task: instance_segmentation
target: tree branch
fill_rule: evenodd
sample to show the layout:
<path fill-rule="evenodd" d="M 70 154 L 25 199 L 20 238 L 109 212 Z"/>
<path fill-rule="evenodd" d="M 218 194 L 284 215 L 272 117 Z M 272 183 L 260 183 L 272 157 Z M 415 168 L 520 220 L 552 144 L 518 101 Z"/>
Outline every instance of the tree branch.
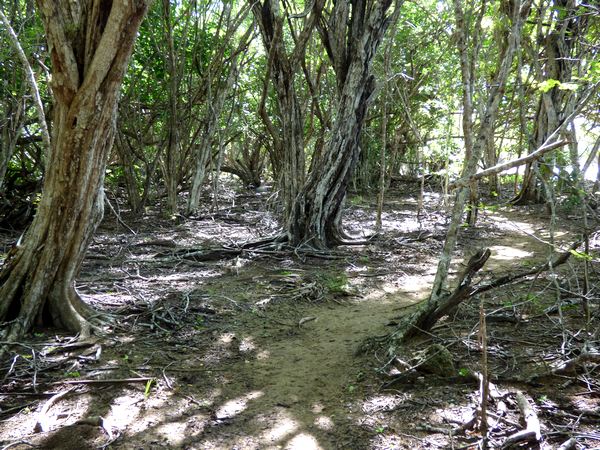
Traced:
<path fill-rule="evenodd" d="M 570 143 L 568 140 L 554 141 L 566 126 L 575 119 L 597 90 L 600 85 L 600 81 L 589 87 L 583 98 L 570 114 L 562 122 L 548 137 L 540 147 L 528 155 L 521 158 L 486 169 L 473 175 L 461 178 L 449 184 L 448 189 L 454 189 L 469 186 L 471 182 L 490 175 L 519 166 L 526 163 L 534 160 L 546 153 L 552 150 L 563 146 Z"/>
<path fill-rule="evenodd" d="M 43 142 L 47 152 L 49 152 L 51 148 L 50 139 L 43 106 L 33 71 L 25 54 L 19 42 L 18 38 L 11 25 L 10 22 L 1 9 L 0 10 L 0 20 L 4 25 L 7 34 L 23 66 L 26 76 L 28 84 L 29 83 L 33 98 L 35 107 L 38 114 L 40 128 Z"/>

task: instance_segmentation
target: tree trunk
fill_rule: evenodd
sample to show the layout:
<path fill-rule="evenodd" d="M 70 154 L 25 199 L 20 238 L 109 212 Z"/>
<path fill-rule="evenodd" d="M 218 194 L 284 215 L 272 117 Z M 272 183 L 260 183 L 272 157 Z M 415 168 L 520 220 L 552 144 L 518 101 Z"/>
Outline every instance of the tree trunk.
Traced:
<path fill-rule="evenodd" d="M 168 85 L 169 93 L 168 98 L 169 104 L 169 108 L 167 120 L 167 133 L 165 159 L 162 166 L 167 196 L 167 214 L 173 214 L 177 212 L 177 204 L 178 188 L 181 176 L 181 160 L 179 122 L 179 99 L 178 99 L 180 75 L 179 70 L 178 59 L 175 50 L 170 0 L 163 0 L 163 11 L 165 31 L 165 38 L 167 42 L 167 49 Z"/>
<path fill-rule="evenodd" d="M 0 321 L 4 322 L 0 336 L 4 340 L 16 340 L 37 323 L 59 327 L 86 336 L 90 331 L 91 309 L 82 302 L 75 289 L 74 282 L 92 235 L 103 214 L 103 183 L 106 161 L 113 142 L 118 94 L 139 26 L 147 8 L 147 1 L 112 2 L 105 0 L 79 2 L 38 0 L 38 6 L 44 22 L 52 64 L 52 85 L 55 101 L 52 147 L 48 161 L 42 196 L 35 219 L 25 235 L 23 241 L 6 260 L 0 275 Z"/>
<path fill-rule="evenodd" d="M 140 193 L 138 179 L 136 175 L 135 162 L 135 156 L 131 150 L 131 145 L 126 136 L 117 130 L 115 140 L 115 148 L 120 160 L 123 170 L 128 202 L 133 212 L 136 214 L 140 213 L 142 208 L 142 199 Z"/>
<path fill-rule="evenodd" d="M 396 19 L 399 12 L 399 3 L 395 7 L 392 14 L 388 15 L 392 0 L 357 0 L 350 2 L 336 2 L 327 22 L 324 17 L 319 23 L 319 30 L 325 47 L 336 73 L 339 95 L 336 107 L 335 122 L 332 128 L 329 142 L 317 164 L 312 164 L 313 168 L 306 183 L 294 202 L 286 227 L 288 241 L 294 246 L 304 245 L 317 248 L 325 248 L 342 242 L 347 238 L 341 227 L 341 212 L 351 175 L 360 155 L 359 139 L 361 130 L 375 86 L 375 80 L 371 72 L 371 64 L 387 28 Z"/>
<path fill-rule="evenodd" d="M 260 110 L 261 117 L 274 142 L 273 167 L 277 169 L 277 180 L 281 190 L 280 199 L 284 206 L 284 219 L 289 220 L 293 204 L 305 180 L 304 117 L 301 104 L 295 89 L 295 75 L 300 69 L 306 46 L 317 20 L 317 13 L 322 7 L 321 0 L 313 2 L 310 14 L 298 36 L 294 35 L 294 48 L 290 51 L 286 50 L 284 30 L 284 14 L 278 0 L 264 0 L 264 3 L 253 2 L 252 11 L 260 29 L 265 49 L 268 53 L 268 78 L 272 81 L 277 96 L 278 118 L 278 127 L 272 122 L 265 109 L 268 81 L 266 79 L 262 95 Z"/>
<path fill-rule="evenodd" d="M 511 66 L 514 54 L 519 44 L 523 23 L 529 12 L 531 0 L 525 0 L 522 5 L 518 0 L 512 19 L 512 25 L 508 39 L 508 46 L 505 52 L 497 73 L 494 78 L 482 117 L 480 126 L 475 140 L 473 144 L 473 150 L 470 159 L 466 160 L 463 172 L 463 177 L 470 177 L 476 173 L 478 163 L 488 142 L 491 138 L 500 103 Z M 462 222 L 464 209 L 470 190 L 468 186 L 461 186 L 456 195 L 449 227 L 431 292 L 430 302 L 437 302 L 439 298 L 447 288 L 448 274 L 453 251 L 456 245 L 459 227 Z M 457 5 L 459 0 L 455 0 Z"/>
<path fill-rule="evenodd" d="M 532 56 L 532 63 L 538 74 L 538 78 L 541 83 L 554 80 L 564 84 L 571 81 L 573 68 L 578 61 L 585 59 L 585 55 L 574 53 L 582 50 L 576 45 L 578 37 L 584 33 L 588 25 L 588 19 L 586 15 L 582 15 L 578 12 L 579 5 L 569 0 L 554 0 L 554 7 L 549 11 L 550 17 L 546 17 L 541 12 L 539 19 L 541 23 L 545 21 L 552 23 L 553 27 L 539 26 L 537 41 L 543 44 L 543 52 L 542 59 L 537 53 Z M 536 114 L 535 130 L 529 146 L 530 152 L 536 150 L 561 124 L 563 118 L 569 115 L 569 108 L 573 108 L 570 100 L 573 94 L 567 89 L 561 89 L 557 86 L 542 92 Z M 539 161 L 533 161 L 526 166 L 523 183 L 520 191 L 512 201 L 515 205 L 544 201 L 545 195 L 542 189 L 544 182 L 540 183 L 538 173 L 543 177 L 549 174 L 543 170 Z M 543 67 L 539 62 L 540 58 L 544 61 Z M 558 14 L 565 16 L 559 19 Z"/>
<path fill-rule="evenodd" d="M 225 103 L 226 96 L 230 91 L 238 74 L 237 57 L 234 57 L 228 70 L 229 72 L 225 80 L 216 84 L 216 92 L 208 95 L 207 102 L 207 116 L 204 122 L 204 129 L 198 147 L 195 152 L 195 169 L 190 190 L 187 208 L 187 214 L 191 214 L 198 211 L 202 188 L 206 174 L 206 170 L 210 155 L 214 138 L 219 129 L 222 111 Z M 207 83 L 212 84 L 212 80 L 209 79 Z"/>
<path fill-rule="evenodd" d="M 21 134 L 22 128 L 26 118 L 25 113 L 25 100 L 18 102 L 8 103 L 5 115 L 2 119 L 3 125 L 0 129 L 0 194 L 3 190 L 8 166 L 16 147 L 17 141 Z"/>

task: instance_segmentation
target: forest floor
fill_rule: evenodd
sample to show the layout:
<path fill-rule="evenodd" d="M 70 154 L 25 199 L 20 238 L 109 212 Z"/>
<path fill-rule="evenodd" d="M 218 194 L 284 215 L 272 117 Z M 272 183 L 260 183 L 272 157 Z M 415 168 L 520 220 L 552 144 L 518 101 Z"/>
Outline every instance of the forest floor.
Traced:
<path fill-rule="evenodd" d="M 231 259 L 214 250 L 275 234 L 278 225 L 267 208 L 268 194 L 246 193 L 222 197 L 219 211 L 192 218 L 164 219 L 154 210 L 135 220 L 124 211 L 121 217 L 128 230 L 109 211 L 87 255 L 77 287 L 85 300 L 114 319 L 104 334 L 86 342 L 40 329 L 1 364 L 0 419 L 0 448 L 25 449 L 354 449 L 477 448 L 481 443 L 480 433 L 460 426 L 469 423 L 478 405 L 479 386 L 473 375 L 481 371 L 479 300 L 467 301 L 426 335 L 397 350 L 398 359 L 390 361 L 385 348 L 354 354 L 364 339 L 391 333 L 397 320 L 428 295 L 445 235 L 447 216 L 438 193 L 427 189 L 423 211 L 417 212 L 418 184 L 406 184 L 395 190 L 386 200 L 382 233 L 367 245 L 339 247 L 329 254 L 310 255 L 249 251 Z M 600 348 L 598 298 L 598 248 L 589 265 L 591 316 L 587 327 L 580 303 L 583 259 L 574 257 L 555 271 L 540 273 L 482 295 L 487 318 L 488 369 L 493 385 L 489 409 L 489 448 L 500 448 L 510 436 L 526 428 L 515 399 L 522 393 L 540 422 L 541 441 L 515 448 L 555 448 L 572 437 L 578 448 L 600 448 L 600 367 L 597 360 L 568 372 L 550 374 L 553 369 L 581 354 L 597 354 Z M 483 209 L 477 227 L 462 229 L 455 260 L 461 261 L 482 247 L 490 247 L 493 254 L 476 281 L 480 283 L 545 263 L 549 254 L 549 217 L 543 209 L 501 206 Z M 417 358 L 432 343 L 443 345 L 452 354 L 455 373 L 449 377 L 412 369 L 399 376 L 399 359 L 418 367 Z M 363 238 L 374 229 L 374 198 L 351 196 L 344 223 L 350 233 Z M 562 218 L 554 234 L 556 249 L 564 249 L 576 239 L 577 222 Z M 15 232 L 0 233 L 0 250 L 19 237 Z M 454 276 L 461 271 L 461 262 L 452 268 Z"/>

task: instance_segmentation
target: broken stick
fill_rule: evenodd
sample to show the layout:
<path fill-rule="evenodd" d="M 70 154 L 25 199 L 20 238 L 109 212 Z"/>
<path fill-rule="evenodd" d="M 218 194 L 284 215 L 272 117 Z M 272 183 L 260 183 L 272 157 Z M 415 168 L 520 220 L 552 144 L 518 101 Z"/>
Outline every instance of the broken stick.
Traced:
<path fill-rule="evenodd" d="M 541 432 L 539 419 L 536 414 L 531 405 L 523 393 L 517 392 L 516 396 L 517 404 L 519 408 L 526 425 L 525 429 L 513 434 L 506 439 L 502 447 L 503 448 L 507 448 L 519 442 L 539 442 L 541 439 Z"/>

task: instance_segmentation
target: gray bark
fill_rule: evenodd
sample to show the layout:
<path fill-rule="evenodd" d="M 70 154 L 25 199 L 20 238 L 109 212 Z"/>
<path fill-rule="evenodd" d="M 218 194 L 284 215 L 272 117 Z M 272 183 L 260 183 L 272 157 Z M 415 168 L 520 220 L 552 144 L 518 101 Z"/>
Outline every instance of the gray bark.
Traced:
<path fill-rule="evenodd" d="M 572 0 L 554 0 L 554 8 L 550 9 L 548 18 L 544 13 L 540 13 L 537 36 L 537 41 L 542 43 L 542 59 L 536 52 L 531 56 L 532 64 L 536 71 L 539 82 L 550 80 L 556 80 L 562 83 L 570 82 L 572 78 L 572 72 L 576 62 L 585 58 L 576 44 L 577 39 L 585 30 L 588 25 L 588 15 L 579 13 L 579 5 Z M 541 94 L 536 113 L 535 130 L 529 141 L 529 152 L 535 151 L 560 124 L 564 123 L 564 118 L 570 114 L 572 92 L 555 87 Z M 522 187 L 512 202 L 516 204 L 524 204 L 546 200 L 542 188 L 545 182 L 538 178 L 548 176 L 547 171 L 542 170 L 538 160 L 533 160 L 526 165 Z M 555 15 L 564 14 L 564 19 L 558 20 Z M 546 22 L 552 23 L 551 27 L 546 27 Z M 577 50 L 581 53 L 576 55 Z"/>
<path fill-rule="evenodd" d="M 38 115 L 39 126 L 41 131 L 42 139 L 46 151 L 50 150 L 50 139 L 43 106 L 34 73 L 24 52 L 19 42 L 18 38 L 5 14 L 0 9 L 0 20 L 3 24 L 13 47 L 19 58 L 26 76 L 27 82 L 29 84 L 34 103 L 35 108 Z"/>
<path fill-rule="evenodd" d="M 476 173 L 477 164 L 481 157 L 491 136 L 506 82 L 512 63 L 514 54 L 519 44 L 523 23 L 529 12 L 531 1 L 527 0 L 522 3 L 518 0 L 515 3 L 511 29 L 508 38 L 508 45 L 499 69 L 493 81 L 477 135 L 473 144 L 472 154 L 466 162 L 462 177 L 469 179 Z M 449 227 L 443 249 L 440 258 L 430 297 L 430 302 L 438 302 L 447 288 L 448 272 L 462 219 L 466 203 L 470 190 L 468 186 L 462 186 L 457 192 L 453 208 Z"/>
<path fill-rule="evenodd" d="M 319 24 L 319 31 L 326 50 L 336 73 L 339 95 L 335 110 L 334 120 L 329 140 L 317 161 L 313 161 L 313 168 L 305 185 L 297 197 L 287 223 L 287 239 L 293 246 L 328 247 L 342 242 L 347 238 L 341 227 L 341 214 L 348 184 L 360 154 L 359 137 L 375 86 L 375 80 L 371 72 L 371 64 L 387 28 L 396 20 L 401 5 L 397 2 L 390 15 L 391 0 L 356 0 L 349 3 L 336 2 L 328 18 L 323 17 Z"/>
<path fill-rule="evenodd" d="M 322 0 L 317 0 L 312 3 L 301 31 L 296 35 L 292 29 L 294 45 L 289 52 L 286 47 L 284 24 L 287 19 L 278 0 L 265 0 L 262 4 L 258 2 L 253 3 L 252 10 L 261 32 L 263 43 L 268 55 L 267 75 L 262 95 L 260 110 L 261 117 L 273 141 L 274 150 L 272 155 L 273 165 L 277 172 L 278 183 L 281 190 L 280 199 L 284 206 L 284 219 L 288 220 L 291 214 L 292 206 L 305 181 L 305 162 L 304 119 L 303 109 L 295 88 L 295 75 L 301 68 L 307 43 L 310 38 L 318 20 L 318 13 L 322 7 Z M 273 123 L 266 110 L 266 100 L 269 80 L 273 85 L 277 97 L 278 123 Z"/>

